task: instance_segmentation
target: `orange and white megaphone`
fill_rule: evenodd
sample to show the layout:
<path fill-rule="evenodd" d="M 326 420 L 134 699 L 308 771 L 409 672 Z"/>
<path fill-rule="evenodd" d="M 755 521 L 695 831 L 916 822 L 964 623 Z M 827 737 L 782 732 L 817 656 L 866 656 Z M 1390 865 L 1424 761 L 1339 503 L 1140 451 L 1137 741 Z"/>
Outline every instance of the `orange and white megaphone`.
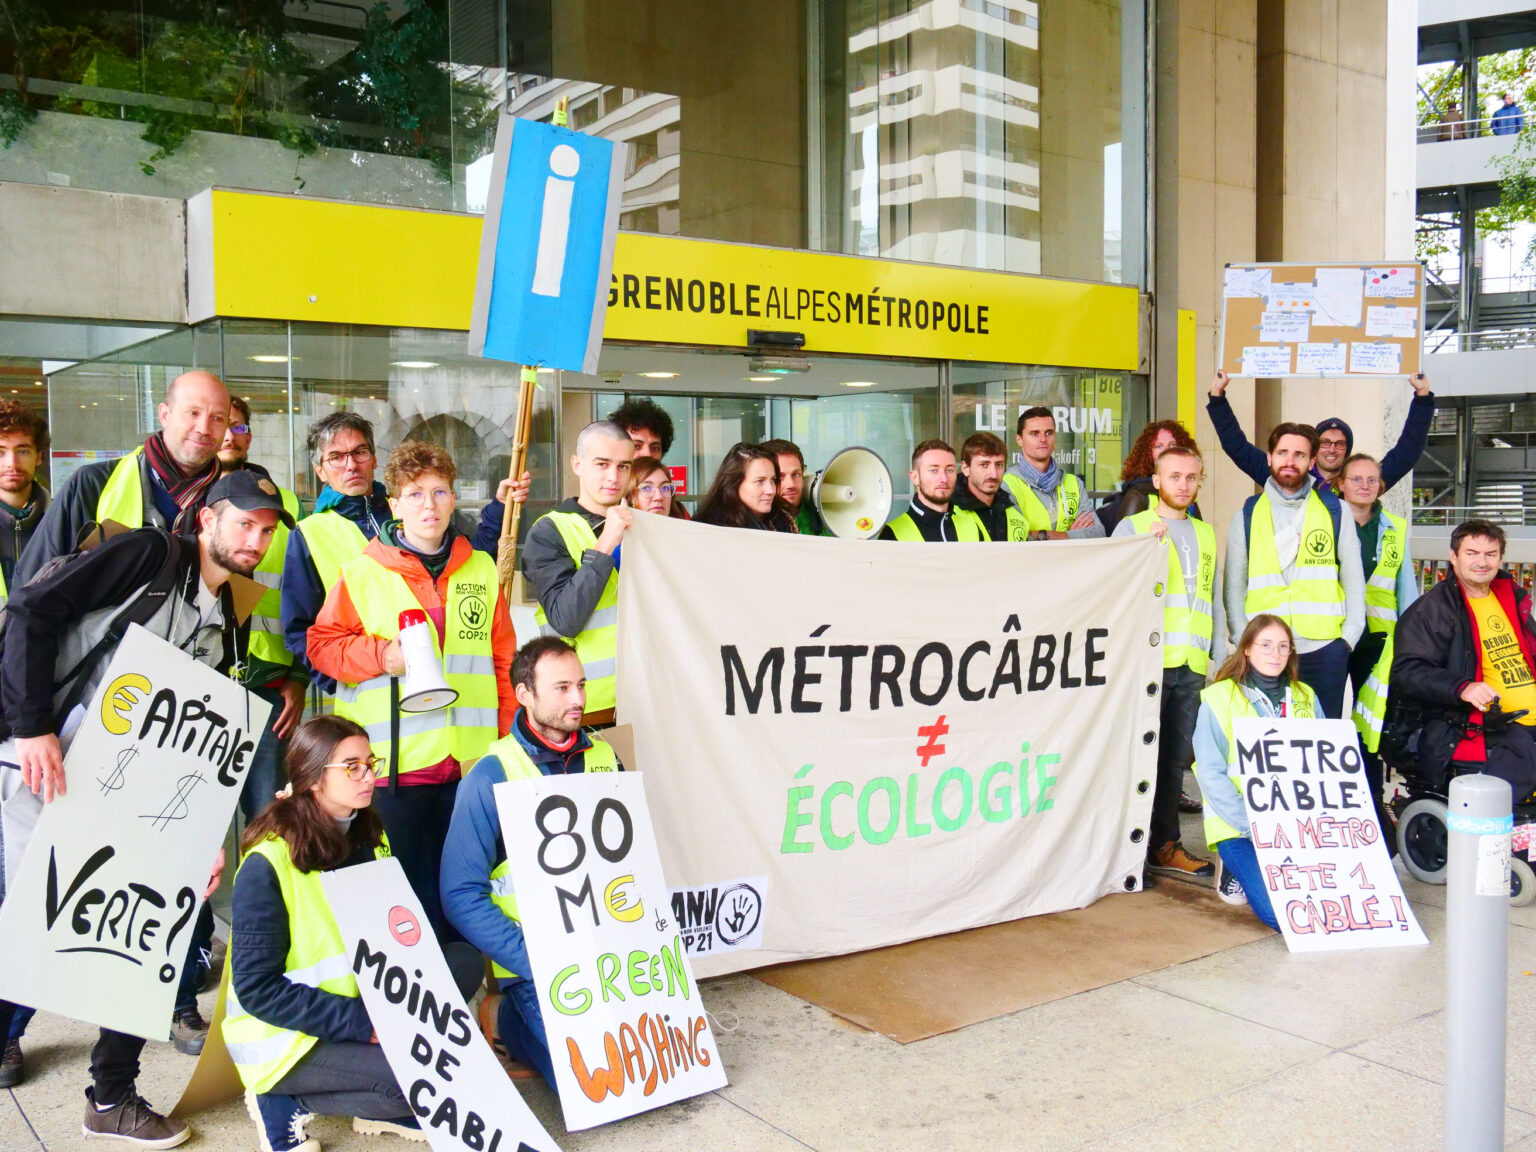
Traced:
<path fill-rule="evenodd" d="M 837 537 L 868 539 L 875 537 L 889 518 L 893 497 L 892 475 L 880 456 L 865 447 L 849 447 L 837 453 L 813 479 L 811 494 L 813 505 L 830 531 Z"/>
<path fill-rule="evenodd" d="M 433 639 L 432 627 L 425 610 L 411 609 L 399 613 L 399 630 L 397 636 L 406 670 L 400 684 L 400 709 L 405 712 L 419 713 L 442 709 L 454 703 L 459 693 L 447 683 L 443 664 Z"/>

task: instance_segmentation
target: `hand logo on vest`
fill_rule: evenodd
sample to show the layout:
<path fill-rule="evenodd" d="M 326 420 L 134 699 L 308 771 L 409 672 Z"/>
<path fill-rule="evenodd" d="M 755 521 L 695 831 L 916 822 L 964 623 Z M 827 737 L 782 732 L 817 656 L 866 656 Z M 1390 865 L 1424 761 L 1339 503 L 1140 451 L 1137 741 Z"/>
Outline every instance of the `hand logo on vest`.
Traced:
<path fill-rule="evenodd" d="M 1315 560 L 1323 559 L 1328 555 L 1331 549 L 1331 541 L 1329 533 L 1323 529 L 1315 529 L 1307 535 L 1305 542 L 1305 550 L 1309 556 Z"/>
<path fill-rule="evenodd" d="M 1394 567 L 1400 565 L 1402 557 L 1401 549 L 1397 540 L 1394 536 L 1387 536 L 1383 542 L 1380 559 L 1382 565 Z"/>
<path fill-rule="evenodd" d="M 390 909 L 387 918 L 390 933 L 398 943 L 407 947 L 414 946 L 421 938 L 421 930 L 418 920 L 409 909 L 397 905 Z"/>
<path fill-rule="evenodd" d="M 478 629 L 482 627 L 486 617 L 486 606 L 484 601 L 477 596 L 469 595 L 462 599 L 460 607 L 460 615 L 466 626 L 473 629 Z"/>

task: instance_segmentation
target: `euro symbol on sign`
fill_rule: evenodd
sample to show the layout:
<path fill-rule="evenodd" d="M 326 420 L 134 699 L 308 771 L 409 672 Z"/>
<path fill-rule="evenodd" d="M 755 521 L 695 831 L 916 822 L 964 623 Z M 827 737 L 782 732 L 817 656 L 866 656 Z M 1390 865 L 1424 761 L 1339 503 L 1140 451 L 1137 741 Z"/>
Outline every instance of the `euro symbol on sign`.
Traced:
<path fill-rule="evenodd" d="M 637 899 L 631 904 L 627 887 L 635 882 L 633 875 L 624 875 L 616 878 L 607 885 L 604 894 L 605 903 L 611 915 L 620 922 L 631 923 L 640 919 L 643 915 L 643 902 Z"/>
<path fill-rule="evenodd" d="M 152 690 L 151 682 L 144 676 L 138 673 L 131 672 L 120 675 L 109 684 L 103 695 L 100 716 L 101 723 L 109 734 L 121 736 L 128 733 L 132 725 L 127 715 L 138 703 L 141 698 L 135 693 L 143 693 L 146 697 Z"/>

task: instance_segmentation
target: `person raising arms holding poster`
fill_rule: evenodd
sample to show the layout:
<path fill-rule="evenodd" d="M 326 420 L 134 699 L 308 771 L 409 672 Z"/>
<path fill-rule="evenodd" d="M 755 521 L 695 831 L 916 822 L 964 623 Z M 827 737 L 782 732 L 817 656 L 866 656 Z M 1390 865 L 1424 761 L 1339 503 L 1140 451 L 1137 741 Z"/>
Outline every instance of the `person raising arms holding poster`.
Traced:
<path fill-rule="evenodd" d="M 913 453 L 909 479 L 915 491 L 907 511 L 893 519 L 881 529 L 878 539 L 912 542 L 983 542 L 989 539 L 986 525 L 975 512 L 952 506 L 951 499 L 956 485 L 957 471 L 955 452 L 940 439 L 929 439 L 918 444 Z"/>
<path fill-rule="evenodd" d="M 538 1069 L 553 1090 L 557 1085 L 510 879 L 494 792 L 497 783 L 556 774 L 621 770 L 613 748 L 580 728 L 586 701 L 586 679 L 577 651 L 561 637 L 533 639 L 516 654 L 511 675 L 519 705 L 511 733 L 491 746 L 466 777 L 458 793 L 443 853 L 441 896 L 444 912 L 462 936 L 490 958 L 502 995 L 482 1010 L 484 1019 L 495 1013 L 496 1029 L 510 1057 Z"/>
<path fill-rule="evenodd" d="M 1204 798 L 1204 822 L 1208 847 L 1219 854 L 1221 865 L 1217 877 L 1217 895 L 1230 904 L 1248 903 L 1260 920 L 1275 931 L 1281 931 L 1262 879 L 1237 772 L 1233 760 L 1233 720 L 1238 717 L 1317 718 L 1319 714 L 1315 693 L 1300 680 L 1295 640 L 1285 622 L 1273 615 L 1257 614 L 1249 620 L 1236 647 L 1218 671 L 1212 685 L 1202 691 L 1193 741 L 1196 777 Z"/>
<path fill-rule="evenodd" d="M 727 453 L 708 491 L 699 505 L 695 520 L 702 524 L 793 533 L 799 533 L 794 517 L 778 494 L 780 474 L 778 461 L 774 453 L 762 447 L 738 442 Z"/>
<path fill-rule="evenodd" d="M 446 940 L 438 894 L 439 857 L 460 776 L 511 723 L 516 704 L 506 679 L 517 642 L 493 561 L 453 528 L 455 464 L 442 447 L 408 440 L 392 451 L 384 472 L 393 516 L 357 558 L 347 561 L 308 635 L 308 655 L 316 670 L 338 682 L 336 712 L 366 727 L 388 786 L 374 799 L 396 855 L 434 930 Z M 451 705 L 431 712 L 403 712 L 400 706 L 400 678 L 406 670 L 399 637 L 402 613 L 424 612 L 449 685 L 459 693 Z"/>

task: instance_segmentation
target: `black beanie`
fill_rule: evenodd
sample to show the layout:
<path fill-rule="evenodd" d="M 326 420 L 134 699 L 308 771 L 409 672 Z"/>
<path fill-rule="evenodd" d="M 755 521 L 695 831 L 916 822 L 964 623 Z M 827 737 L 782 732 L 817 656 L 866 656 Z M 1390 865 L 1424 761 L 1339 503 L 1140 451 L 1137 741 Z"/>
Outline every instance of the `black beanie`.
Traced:
<path fill-rule="evenodd" d="M 1317 424 L 1315 429 L 1319 436 L 1327 430 L 1337 430 L 1343 433 L 1346 441 L 1346 453 L 1353 453 L 1354 436 L 1352 430 L 1348 424 L 1336 417 L 1330 417 Z"/>

